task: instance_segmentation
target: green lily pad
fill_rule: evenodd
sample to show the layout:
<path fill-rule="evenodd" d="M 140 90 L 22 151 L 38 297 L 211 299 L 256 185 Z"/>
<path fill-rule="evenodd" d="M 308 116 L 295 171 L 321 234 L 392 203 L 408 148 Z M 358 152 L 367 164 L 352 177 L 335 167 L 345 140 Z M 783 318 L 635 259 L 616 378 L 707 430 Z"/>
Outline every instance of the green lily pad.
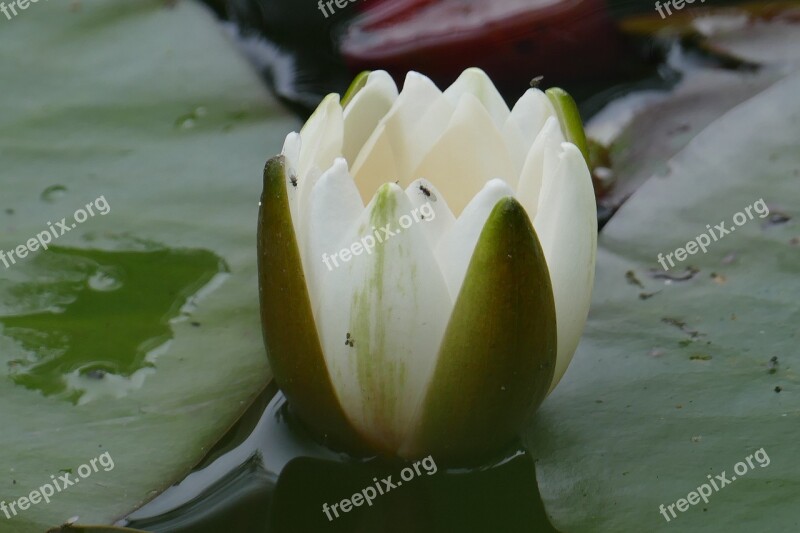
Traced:
<path fill-rule="evenodd" d="M 0 531 L 40 533 L 77 515 L 82 523 L 109 523 L 139 506 L 188 472 L 236 420 L 269 379 L 259 320 L 256 268 L 256 221 L 264 160 L 279 151 L 284 134 L 298 126 L 277 105 L 204 8 L 190 2 L 88 0 L 77 3 L 32 3 L 12 20 L 2 20 L 0 56 L 5 72 L 0 112 L 0 250 L 16 252 L 7 266 L 0 262 L 0 425 L 0 501 L 15 502 L 62 474 L 81 481 L 45 501 L 0 517 Z M 18 247 L 53 227 L 57 235 L 48 248 L 17 254 Z M 80 467 L 106 452 L 113 459 L 114 469 L 100 468 L 83 479 Z M 94 216 L 74 215 L 94 205 Z M 107 211 L 96 200 L 103 197 Z"/>
<path fill-rule="evenodd" d="M 800 464 L 796 459 L 796 444 L 800 438 L 800 378 L 796 357 L 800 317 L 797 304 L 800 270 L 797 218 L 800 201 L 800 152 L 796 149 L 800 133 L 800 75 L 792 74 L 723 115 L 698 134 L 668 164 L 668 171 L 645 182 L 605 228 L 599 243 L 595 291 L 585 336 L 563 381 L 539 411 L 526 436 L 537 465 L 543 500 L 555 526 L 569 533 L 605 531 L 791 531 L 798 528 L 797 500 L 800 495 Z M 723 221 L 731 233 L 665 271 L 659 263 L 658 254 L 670 254 Z M 709 498 L 665 518 L 659 508 L 676 502 L 724 471 L 731 483 L 712 493 Z M 752 206 L 762 198 L 772 213 L 762 218 Z M 732 221 L 749 207 L 754 216 L 739 227 Z M 770 463 L 752 456 L 762 448 Z"/>

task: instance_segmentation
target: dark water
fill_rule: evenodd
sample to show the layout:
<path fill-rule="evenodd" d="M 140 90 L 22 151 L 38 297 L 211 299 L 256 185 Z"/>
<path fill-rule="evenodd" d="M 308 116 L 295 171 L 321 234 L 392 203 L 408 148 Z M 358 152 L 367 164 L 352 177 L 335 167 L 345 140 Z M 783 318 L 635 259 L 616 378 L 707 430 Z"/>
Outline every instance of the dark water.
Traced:
<path fill-rule="evenodd" d="M 330 531 L 334 532 L 517 531 L 555 532 L 546 516 L 537 485 L 534 461 L 526 450 L 513 445 L 500 455 L 472 468 L 446 468 L 431 458 L 414 472 L 410 463 L 377 459 L 355 459 L 329 450 L 315 443 L 292 416 L 283 396 L 270 384 L 239 422 L 190 475 L 117 525 L 160 533 L 265 532 L 276 533 Z M 385 492 L 372 498 L 371 505 L 362 504 L 336 517 L 329 507 L 357 493 L 372 495 L 367 487 L 381 487 Z M 328 516 L 323 510 L 323 503 L 328 505 Z M 390 489 L 384 481 L 389 476 Z"/>

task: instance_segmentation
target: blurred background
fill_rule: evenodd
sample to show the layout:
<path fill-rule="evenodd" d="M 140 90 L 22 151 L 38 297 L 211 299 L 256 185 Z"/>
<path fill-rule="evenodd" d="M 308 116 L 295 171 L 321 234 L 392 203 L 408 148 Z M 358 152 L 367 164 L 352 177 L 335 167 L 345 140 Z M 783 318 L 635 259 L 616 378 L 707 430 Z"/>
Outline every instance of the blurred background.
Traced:
<path fill-rule="evenodd" d="M 450 85 L 465 67 L 476 66 L 486 70 L 512 104 L 534 76 L 543 76 L 543 86 L 562 86 L 587 103 L 582 110 L 590 114 L 633 83 L 671 82 L 670 74 L 658 68 L 665 58 L 665 40 L 676 37 L 691 39 L 692 19 L 702 14 L 748 13 L 762 19 L 794 16 L 793 2 L 745 2 L 730 0 L 700 0 L 679 10 L 672 8 L 672 15 L 660 16 L 651 0 L 347 0 L 343 9 L 332 4 L 333 12 L 323 2 L 283 0 L 204 0 L 238 37 L 242 48 L 278 95 L 302 115 L 308 115 L 325 94 L 344 91 L 359 71 L 379 68 L 387 70 L 401 83 L 407 70 L 422 72 L 442 86 Z"/>
<path fill-rule="evenodd" d="M 344 93 L 354 76 L 364 70 L 383 69 L 390 72 L 400 87 L 407 71 L 414 70 L 426 74 L 444 89 L 467 67 L 478 66 L 489 74 L 511 107 L 532 82 L 544 89 L 556 86 L 566 89 L 578 102 L 582 117 L 588 122 L 611 103 L 630 93 L 667 92 L 698 70 L 735 72 L 742 75 L 728 90 L 735 93 L 754 80 L 748 75 L 764 66 L 731 53 L 727 46 L 713 42 L 717 34 L 738 34 L 737 40 L 750 40 L 753 29 L 760 25 L 789 23 L 800 19 L 800 3 L 789 1 L 700 0 L 678 4 L 641 0 L 342 0 L 343 8 L 309 0 L 203 0 L 211 7 L 277 97 L 301 119 L 306 119 L 326 93 Z M 594 138 L 592 143 L 601 225 L 605 223 L 645 177 L 646 171 L 628 177 L 633 183 L 619 183 L 612 169 L 614 156 L 609 153 L 610 143 Z M 632 115 L 640 110 L 642 99 L 625 104 L 615 112 L 615 122 L 621 114 Z M 671 125 L 675 133 L 687 133 L 693 127 L 680 123 Z M 716 83 L 706 79 L 707 96 L 720 90 Z M 609 139 L 611 133 L 594 136 Z M 695 99 L 701 108 L 706 101 Z"/>

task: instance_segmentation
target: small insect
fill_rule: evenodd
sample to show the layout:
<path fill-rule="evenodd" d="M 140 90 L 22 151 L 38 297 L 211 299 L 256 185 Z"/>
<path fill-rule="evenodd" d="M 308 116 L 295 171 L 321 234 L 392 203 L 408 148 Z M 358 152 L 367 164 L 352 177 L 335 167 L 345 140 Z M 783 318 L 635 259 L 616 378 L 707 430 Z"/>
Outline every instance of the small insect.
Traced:
<path fill-rule="evenodd" d="M 353 347 L 354 345 L 354 339 L 352 338 L 350 333 L 348 333 L 346 334 L 346 338 L 345 345 L 348 346 Z"/>
<path fill-rule="evenodd" d="M 629 284 L 639 286 L 637 287 L 644 288 L 644 286 L 638 278 L 633 270 L 630 270 L 625 273 L 626 280 Z"/>
<path fill-rule="evenodd" d="M 544 77 L 544 76 L 540 75 L 535 77 L 530 81 L 530 87 L 533 88 L 538 88 Z"/>
<path fill-rule="evenodd" d="M 291 183 L 294 187 L 297 187 L 298 183 L 297 177 L 293 176 L 289 178 Z"/>
<path fill-rule="evenodd" d="M 422 184 L 419 184 L 419 189 L 423 195 L 432 200 L 432 201 L 436 201 L 437 197 L 431 192 L 429 188 Z"/>

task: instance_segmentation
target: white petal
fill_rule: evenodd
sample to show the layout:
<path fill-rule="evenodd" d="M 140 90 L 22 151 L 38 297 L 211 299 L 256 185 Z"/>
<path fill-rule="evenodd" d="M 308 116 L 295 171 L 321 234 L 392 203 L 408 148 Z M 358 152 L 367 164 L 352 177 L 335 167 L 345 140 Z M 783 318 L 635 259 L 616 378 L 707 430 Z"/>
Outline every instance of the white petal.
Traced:
<path fill-rule="evenodd" d="M 363 252 L 347 261 L 338 258 L 339 266 L 325 276 L 318 323 L 324 353 L 334 387 L 345 412 L 356 427 L 373 442 L 391 449 L 402 443 L 422 402 L 434 369 L 436 358 L 452 308 L 446 286 L 419 224 L 413 224 L 401 230 L 399 219 L 412 211 L 411 202 L 396 184 L 385 184 L 373 199 L 343 242 L 363 244 L 362 238 L 374 236 L 373 230 L 391 223 L 390 231 L 402 230 L 390 238 L 380 232 L 383 243 L 377 243 L 369 254 Z"/>
<path fill-rule="evenodd" d="M 286 137 L 281 154 L 285 157 L 286 164 L 285 169 L 285 178 L 287 181 L 287 195 L 293 224 L 297 229 L 299 217 L 298 210 L 297 178 L 301 147 L 301 141 L 300 134 L 293 132 Z M 302 237 L 297 236 L 298 240 Z"/>
<path fill-rule="evenodd" d="M 457 80 L 443 93 L 453 107 L 456 107 L 464 94 L 471 94 L 479 100 L 492 118 L 495 127 L 500 131 L 510 115 L 509 108 L 489 77 L 484 71 L 478 68 L 473 67 L 464 70 Z"/>
<path fill-rule="evenodd" d="M 417 123 L 412 128 L 410 134 L 403 142 L 407 148 L 400 185 L 405 186 L 421 176 L 413 174 L 414 171 L 435 146 L 448 127 L 456 108 L 444 97 L 441 93 L 419 118 Z"/>
<path fill-rule="evenodd" d="M 380 124 L 362 149 L 351 170 L 362 199 L 370 198 L 382 184 L 400 180 L 399 164 L 388 135 L 385 134 L 386 128 L 385 124 Z"/>
<path fill-rule="evenodd" d="M 514 183 L 508 183 L 512 188 L 516 189 L 518 180 L 524 165 L 527 154 L 531 146 L 527 144 L 518 126 L 514 122 L 507 121 L 503 127 L 502 131 L 502 135 L 513 163 L 516 176 Z"/>
<path fill-rule="evenodd" d="M 455 222 L 455 218 L 450 210 L 444 197 L 431 183 L 423 179 L 417 179 L 405 191 L 416 212 L 415 217 L 419 216 L 422 227 L 431 249 L 436 249 L 443 236 L 451 229 Z"/>
<path fill-rule="evenodd" d="M 308 218 L 308 201 L 312 191 L 322 175 L 322 171 L 314 165 L 306 174 L 303 179 L 298 181 L 294 191 L 294 195 L 297 206 L 297 218 L 293 222 L 301 254 L 301 258 L 304 262 L 308 259 L 305 256 L 308 232 L 307 226 Z"/>
<path fill-rule="evenodd" d="M 517 101 L 507 120 L 508 124 L 514 124 L 519 130 L 523 137 L 523 141 L 526 147 L 530 147 L 549 117 L 556 117 L 555 111 L 546 94 L 538 89 L 531 88 Z"/>
<path fill-rule="evenodd" d="M 332 167 L 321 176 L 311 192 L 304 218 L 305 243 L 303 257 L 303 263 L 313 311 L 317 315 L 319 311 L 318 305 L 321 295 L 321 282 L 335 268 L 328 257 L 339 252 L 348 231 L 352 229 L 364 208 L 361 198 L 347 167 L 346 161 L 342 158 L 338 158 Z"/>
<path fill-rule="evenodd" d="M 342 152 L 343 132 L 343 113 L 337 94 L 329 94 L 320 104 L 301 130 L 300 135 L 302 141 L 298 169 L 298 187 L 303 188 L 303 180 L 311 170 L 315 168 L 319 174 L 331 167 L 335 158 L 340 157 Z"/>
<path fill-rule="evenodd" d="M 555 170 L 545 172 L 538 212 L 534 220 L 534 226 L 542 245 L 552 282 L 556 307 L 558 350 L 555 373 L 551 387 L 551 391 L 562 377 L 577 347 L 588 314 L 594 277 L 597 236 L 597 222 L 595 196 L 589 171 L 582 154 L 574 144 L 564 142 L 557 153 L 551 153 L 556 165 Z"/>
<path fill-rule="evenodd" d="M 353 164 L 361 149 L 376 128 L 383 117 L 388 113 L 398 96 L 398 90 L 391 76 L 384 71 L 374 71 L 369 74 L 366 84 L 355 96 L 344 111 L 344 136 L 342 154 L 349 163 Z"/>
<path fill-rule="evenodd" d="M 557 118 L 550 117 L 533 144 L 526 158 L 517 188 L 517 199 L 525 209 L 532 221 L 538 211 L 540 194 L 544 175 L 548 172 L 553 173 L 555 169 L 550 167 L 558 162 L 545 154 L 557 154 L 560 150 L 561 143 L 565 140 Z"/>
<path fill-rule="evenodd" d="M 388 182 L 399 181 L 404 186 L 410 183 L 412 164 L 420 158 L 438 135 L 431 131 L 419 132 L 418 124 L 430 112 L 440 122 L 446 125 L 446 118 L 450 112 L 441 92 L 429 78 L 414 72 L 409 72 L 402 91 L 387 114 L 366 142 L 352 166 L 352 172 L 363 198 L 370 198 L 381 185 Z M 436 122 L 430 124 L 431 118 L 425 120 L 436 130 Z M 443 125 L 437 128 L 443 130 Z"/>
<path fill-rule="evenodd" d="M 455 302 L 459 292 L 479 237 L 490 213 L 500 199 L 509 196 L 513 196 L 513 192 L 506 183 L 499 179 L 495 179 L 486 184 L 482 190 L 478 193 L 466 207 L 450 231 L 445 235 L 436 251 L 437 257 L 451 297 Z"/>
<path fill-rule="evenodd" d="M 472 95 L 468 93 L 462 96 L 446 130 L 413 173 L 414 178 L 424 177 L 436 186 L 446 195 L 448 203 L 454 214 L 458 215 L 464 207 L 482 188 L 490 179 L 500 178 L 507 182 L 515 181 L 516 172 L 503 139 L 483 105 Z"/>
<path fill-rule="evenodd" d="M 292 132 L 286 137 L 281 154 L 285 156 L 287 169 L 287 174 L 297 174 L 301 148 L 301 141 L 300 134 L 296 132 Z"/>

